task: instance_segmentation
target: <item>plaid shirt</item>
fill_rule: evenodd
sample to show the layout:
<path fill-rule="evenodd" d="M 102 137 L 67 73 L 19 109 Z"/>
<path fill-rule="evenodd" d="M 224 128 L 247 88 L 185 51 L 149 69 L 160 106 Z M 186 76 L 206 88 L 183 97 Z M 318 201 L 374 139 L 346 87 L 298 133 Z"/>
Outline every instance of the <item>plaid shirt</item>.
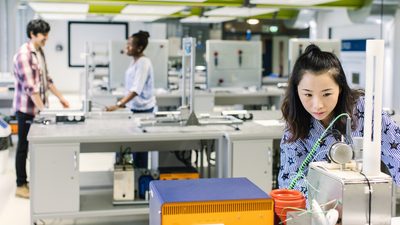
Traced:
<path fill-rule="evenodd" d="M 15 83 L 14 81 L 15 89 L 13 105 L 13 109 L 15 112 L 19 111 L 31 115 L 37 114 L 38 110 L 31 98 L 32 94 L 39 93 L 42 100 L 46 107 L 47 103 L 48 105 L 47 92 L 50 84 L 53 83 L 52 79 L 48 76 L 46 63 L 43 51 L 40 49 L 36 50 L 32 42 L 27 42 L 20 47 L 13 60 L 14 65 L 14 69 Z M 40 63 L 38 53 L 43 57 L 44 64 L 43 67 Z M 44 76 L 47 79 L 43 79 Z"/>

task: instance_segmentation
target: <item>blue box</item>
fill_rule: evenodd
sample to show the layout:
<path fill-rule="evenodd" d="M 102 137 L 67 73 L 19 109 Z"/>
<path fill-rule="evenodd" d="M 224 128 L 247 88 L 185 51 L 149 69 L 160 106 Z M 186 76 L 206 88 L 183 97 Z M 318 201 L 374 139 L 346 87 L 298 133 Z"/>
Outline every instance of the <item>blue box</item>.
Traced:
<path fill-rule="evenodd" d="M 273 201 L 268 194 L 267 194 L 246 178 L 213 178 L 209 179 L 175 180 L 152 181 L 150 184 L 150 225 L 169 225 L 161 222 L 168 220 L 164 216 L 172 215 L 174 220 L 173 224 L 183 224 L 178 221 L 185 221 L 186 225 L 189 225 L 187 221 L 193 219 L 193 224 L 221 223 L 226 219 L 232 217 L 231 213 L 242 218 L 241 223 L 234 224 L 247 224 L 256 225 L 253 223 L 247 223 L 243 219 L 257 215 L 264 218 L 266 222 L 261 222 L 258 224 L 266 224 L 273 223 Z M 179 218 L 181 214 L 182 218 Z"/>

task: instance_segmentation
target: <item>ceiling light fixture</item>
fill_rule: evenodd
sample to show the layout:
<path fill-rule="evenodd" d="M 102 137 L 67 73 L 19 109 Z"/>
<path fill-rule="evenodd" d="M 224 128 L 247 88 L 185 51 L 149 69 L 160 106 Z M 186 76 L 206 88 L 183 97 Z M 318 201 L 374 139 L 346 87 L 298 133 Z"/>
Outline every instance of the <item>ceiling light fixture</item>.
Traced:
<path fill-rule="evenodd" d="M 255 25 L 259 23 L 259 20 L 257 19 L 251 18 L 252 19 L 248 19 L 246 22 L 251 25 Z"/>
<path fill-rule="evenodd" d="M 144 1 L 142 2 L 149 1 L 152 2 L 150 1 L 165 2 L 204 2 L 207 0 L 138 0 L 140 1 Z"/>
<path fill-rule="evenodd" d="M 159 19 L 163 18 L 163 16 L 145 15 L 136 15 L 118 14 L 120 15 L 116 15 L 113 19 L 113 21 L 127 21 L 144 22 L 152 22 Z"/>
<path fill-rule="evenodd" d="M 250 4 L 261 4 L 280 5 L 303 5 L 308 6 L 322 4 L 332 2 L 338 1 L 336 0 L 284 0 L 286 1 L 278 0 L 250 0 Z"/>
<path fill-rule="evenodd" d="M 43 12 L 54 13 L 66 13 L 64 12 L 73 13 L 87 13 L 89 8 L 89 4 L 71 3 L 54 3 L 34 2 L 30 2 L 29 5 L 34 11 L 39 13 Z"/>
<path fill-rule="evenodd" d="M 149 15 L 170 15 L 183 10 L 187 7 L 183 6 L 166 6 L 146 5 L 128 5 L 120 12 L 123 14 L 130 14 Z"/>
<path fill-rule="evenodd" d="M 209 16 L 220 16 L 245 17 L 249 17 L 259 15 L 266 14 L 278 11 L 278 9 L 268 8 L 259 8 L 239 7 L 221 7 L 223 8 L 219 8 L 205 12 L 204 15 Z"/>
<path fill-rule="evenodd" d="M 181 23 L 220 23 L 232 20 L 236 20 L 235 19 L 234 17 L 205 17 L 193 16 L 189 16 L 191 17 L 187 17 L 180 20 Z"/>
<path fill-rule="evenodd" d="M 86 18 L 86 14 L 65 13 L 64 13 L 42 13 L 38 14 L 40 18 L 47 20 L 85 20 Z"/>

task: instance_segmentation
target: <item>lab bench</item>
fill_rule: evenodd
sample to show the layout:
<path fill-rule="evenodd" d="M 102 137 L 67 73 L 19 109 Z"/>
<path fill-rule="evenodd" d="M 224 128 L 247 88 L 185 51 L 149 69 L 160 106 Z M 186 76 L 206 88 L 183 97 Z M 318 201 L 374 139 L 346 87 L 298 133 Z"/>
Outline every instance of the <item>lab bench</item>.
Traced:
<path fill-rule="evenodd" d="M 81 189 L 82 178 L 80 171 L 80 153 L 95 152 L 117 152 L 121 146 L 130 147 L 135 151 L 162 151 L 194 149 L 199 148 L 200 141 L 206 140 L 215 142 L 217 177 L 247 177 L 264 191 L 269 192 L 272 187 L 272 140 L 282 137 L 283 125 L 264 126 L 253 122 L 246 122 L 239 126 L 239 131 L 230 126 L 222 125 L 178 127 L 167 126 L 146 128 L 145 134 L 136 122 L 136 115 L 127 114 L 116 117 L 111 113 L 96 113 L 98 114 L 87 118 L 85 122 L 74 124 L 32 124 L 28 137 L 30 148 L 30 166 L 31 180 L 30 184 L 31 196 L 31 220 L 33 224 L 40 219 L 55 218 L 75 218 L 132 215 L 148 215 L 148 205 L 112 206 L 112 190 L 91 190 Z"/>

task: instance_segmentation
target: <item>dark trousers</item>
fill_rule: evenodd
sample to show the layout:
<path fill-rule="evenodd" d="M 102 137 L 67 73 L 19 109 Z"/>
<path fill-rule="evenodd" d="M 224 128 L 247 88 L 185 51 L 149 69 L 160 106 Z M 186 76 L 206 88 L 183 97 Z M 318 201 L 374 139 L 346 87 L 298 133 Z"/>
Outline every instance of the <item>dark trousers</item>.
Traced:
<path fill-rule="evenodd" d="M 28 153 L 28 143 L 27 136 L 31 125 L 33 121 L 34 116 L 23 113 L 17 110 L 16 115 L 18 123 L 18 141 L 16 155 L 16 162 L 15 162 L 17 181 L 16 179 L 17 185 L 17 186 L 21 186 L 27 183 L 26 164 L 27 157 Z"/>
<path fill-rule="evenodd" d="M 148 162 L 148 152 L 134 152 L 133 155 L 134 160 L 134 164 L 136 168 L 147 168 Z M 134 113 L 152 113 L 154 110 L 154 108 L 149 108 L 151 109 L 143 110 L 138 110 L 132 109 L 130 110 Z"/>

